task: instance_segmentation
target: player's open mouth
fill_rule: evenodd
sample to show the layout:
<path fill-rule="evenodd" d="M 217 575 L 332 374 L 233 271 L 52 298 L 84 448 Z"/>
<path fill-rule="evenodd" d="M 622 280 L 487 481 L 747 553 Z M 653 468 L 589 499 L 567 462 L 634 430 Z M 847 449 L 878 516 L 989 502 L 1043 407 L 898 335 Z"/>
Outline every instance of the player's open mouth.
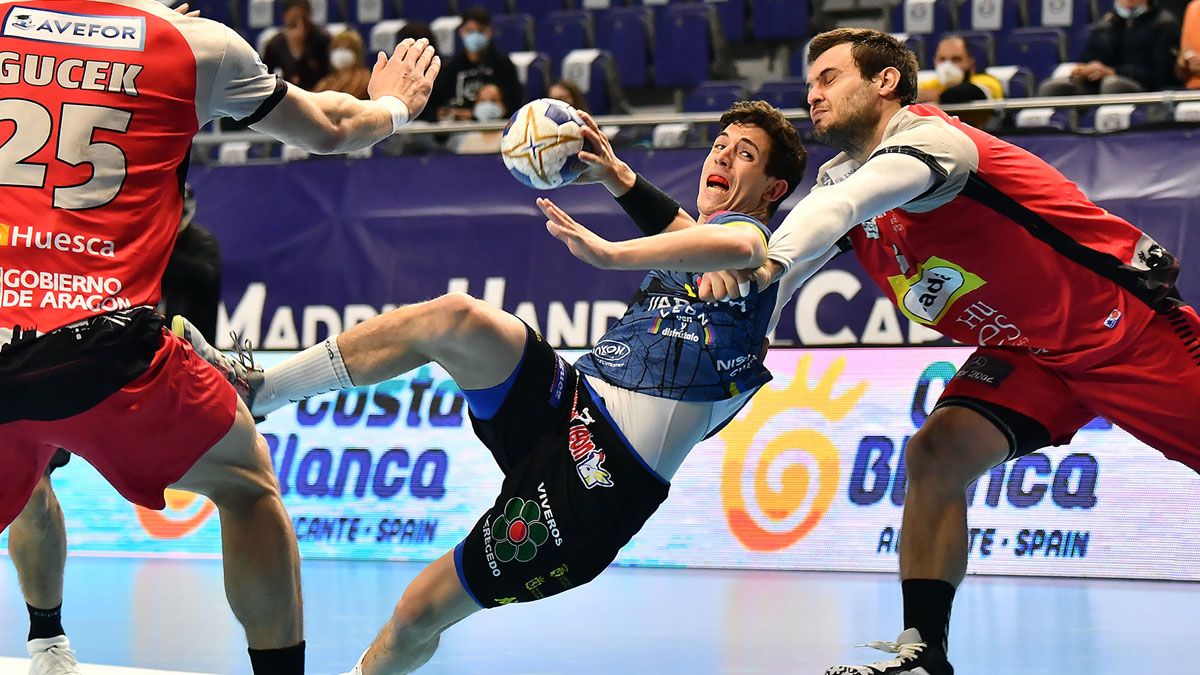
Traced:
<path fill-rule="evenodd" d="M 714 174 L 707 177 L 706 182 L 706 188 L 711 191 L 716 193 L 723 194 L 729 191 L 730 187 L 729 180 L 719 175 Z"/>

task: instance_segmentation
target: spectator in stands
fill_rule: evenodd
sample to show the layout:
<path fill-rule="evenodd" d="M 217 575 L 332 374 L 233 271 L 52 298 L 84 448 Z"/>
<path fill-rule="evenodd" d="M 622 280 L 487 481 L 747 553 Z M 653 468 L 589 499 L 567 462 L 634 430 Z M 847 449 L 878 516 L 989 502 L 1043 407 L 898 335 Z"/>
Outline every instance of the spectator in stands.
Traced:
<path fill-rule="evenodd" d="M 1192 0 L 1186 10 L 1183 20 L 1179 56 L 1176 63 L 1177 76 L 1190 89 L 1200 89 L 1200 0 Z"/>
<path fill-rule="evenodd" d="M 552 84 L 548 91 L 548 97 L 566 102 L 578 110 L 590 113 L 585 96 L 577 83 L 569 79 L 561 79 Z"/>
<path fill-rule="evenodd" d="M 330 72 L 315 85 L 314 92 L 335 91 L 343 92 L 364 100 L 369 98 L 367 87 L 372 72 L 365 65 L 365 51 L 363 39 L 357 31 L 347 30 L 333 37 L 330 42 L 330 54 L 329 58 Z"/>
<path fill-rule="evenodd" d="M 493 83 L 487 83 L 479 88 L 473 108 L 473 119 L 482 122 L 498 122 L 506 119 L 509 113 L 504 101 L 502 92 L 499 86 Z M 501 129 L 494 131 L 475 131 L 462 133 L 451 140 L 450 149 L 459 154 L 485 154 L 499 152 L 502 133 Z"/>
<path fill-rule="evenodd" d="M 310 0 L 284 0 L 283 27 L 280 33 L 271 38 L 264 49 L 263 60 L 268 69 L 274 72 L 290 83 L 310 91 L 329 71 L 329 55 L 330 35 L 324 28 L 312 22 Z"/>
<path fill-rule="evenodd" d="M 491 15 L 485 8 L 476 6 L 463 13 L 459 32 L 464 48 L 461 53 L 456 53 L 451 61 L 443 66 L 430 99 L 429 107 L 435 109 L 439 120 L 471 120 L 478 92 L 485 83 L 491 82 L 500 87 L 506 110 L 514 110 L 521 105 L 524 95 L 516 68 L 507 55 L 496 48 L 492 42 Z"/>
<path fill-rule="evenodd" d="M 1042 96 L 1063 96 L 1085 94 L 1112 94 L 1159 90 L 1171 87 L 1176 80 L 1174 69 L 1175 51 L 1179 45 L 1180 25 L 1175 17 L 1149 0 L 1115 0 L 1114 8 L 1091 26 L 1086 46 L 1069 78 L 1053 78 L 1040 85 L 1038 94 Z"/>
<path fill-rule="evenodd" d="M 919 82 L 917 101 L 923 103 L 953 104 L 984 100 L 998 100 L 1003 98 L 1003 86 L 997 79 L 985 73 L 976 72 L 977 64 L 964 39 L 960 36 L 946 35 L 938 44 L 935 56 L 935 76 Z M 992 112 L 962 113 L 958 116 L 965 122 L 978 127 L 985 126 L 993 117 Z"/>

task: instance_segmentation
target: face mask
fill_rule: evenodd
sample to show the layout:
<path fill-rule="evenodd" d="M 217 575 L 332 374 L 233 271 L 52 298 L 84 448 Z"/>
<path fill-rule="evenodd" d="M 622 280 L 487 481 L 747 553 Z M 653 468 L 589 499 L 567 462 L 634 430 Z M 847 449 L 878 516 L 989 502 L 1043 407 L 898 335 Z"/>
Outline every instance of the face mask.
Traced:
<path fill-rule="evenodd" d="M 503 111 L 499 103 L 491 101 L 481 101 L 476 103 L 473 110 L 474 118 L 480 121 L 493 121 L 498 120 L 503 117 Z"/>
<path fill-rule="evenodd" d="M 936 64 L 935 68 L 936 76 L 943 87 L 950 87 L 955 86 L 963 82 L 965 75 L 964 71 L 958 66 L 950 61 L 943 61 Z"/>
<path fill-rule="evenodd" d="M 472 31 L 463 36 L 463 43 L 466 50 L 472 53 L 480 53 L 489 45 L 489 38 L 485 33 L 477 31 Z"/>
<path fill-rule="evenodd" d="M 352 50 L 345 48 L 337 48 L 330 51 L 330 65 L 335 70 L 339 70 L 351 67 L 355 61 L 355 55 Z"/>
<path fill-rule="evenodd" d="M 1118 2 L 1114 4 L 1114 11 L 1122 18 L 1128 20 L 1135 19 L 1145 13 L 1148 9 L 1148 5 L 1144 4 L 1131 9 Z"/>

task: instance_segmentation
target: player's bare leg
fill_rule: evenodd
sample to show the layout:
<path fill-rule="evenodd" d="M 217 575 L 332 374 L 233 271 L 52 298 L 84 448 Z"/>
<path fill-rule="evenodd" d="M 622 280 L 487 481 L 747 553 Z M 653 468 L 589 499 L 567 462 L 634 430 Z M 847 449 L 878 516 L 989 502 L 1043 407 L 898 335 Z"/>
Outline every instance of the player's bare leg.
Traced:
<path fill-rule="evenodd" d="M 434 361 L 446 369 L 461 388 L 468 390 L 486 389 L 503 383 L 514 370 L 524 352 L 527 328 L 519 319 L 495 307 L 464 294 L 448 294 L 428 301 L 404 306 L 368 320 L 299 353 L 264 372 L 254 370 L 251 358 L 231 358 L 209 344 L 195 327 L 181 317 L 173 317 L 172 330 L 190 343 L 198 354 L 223 372 L 256 416 L 265 415 L 282 406 L 327 391 L 376 383 Z"/>
<path fill-rule="evenodd" d="M 47 610 L 59 607 L 63 600 L 63 584 L 66 556 L 66 534 L 63 512 L 47 477 L 43 475 L 24 509 L 9 527 L 8 551 L 17 573 L 19 583 L 26 602 L 33 607 Z"/>
<path fill-rule="evenodd" d="M 526 340 L 526 327 L 519 319 L 484 302 L 463 294 L 449 294 L 426 302 L 405 306 L 359 324 L 337 337 L 337 341 L 343 361 L 354 383 L 360 385 L 380 382 L 433 361 L 446 368 L 460 388 L 469 390 L 490 388 L 504 382 L 520 361 Z"/>
<path fill-rule="evenodd" d="M 234 614 L 244 627 L 251 650 L 273 650 L 294 647 L 303 640 L 299 558 L 295 534 L 281 499 L 279 487 L 264 439 L 256 433 L 248 409 L 239 401 L 235 422 L 228 434 L 203 456 L 174 487 L 206 495 L 217 506 L 220 517 L 226 594 Z"/>
<path fill-rule="evenodd" d="M 394 675 L 411 672 L 429 661 L 437 649 L 441 632 L 480 609 L 463 588 L 456 572 L 453 549 L 429 565 L 409 584 L 388 621 L 358 663 L 352 675 Z"/>
<path fill-rule="evenodd" d="M 907 445 L 905 461 L 908 478 L 908 490 L 905 500 L 900 551 L 900 573 L 902 579 L 939 579 L 955 586 L 961 583 L 966 573 L 968 552 L 967 548 L 966 487 L 1007 457 L 1009 441 L 994 425 L 981 415 L 965 407 L 947 406 L 936 410 Z"/>

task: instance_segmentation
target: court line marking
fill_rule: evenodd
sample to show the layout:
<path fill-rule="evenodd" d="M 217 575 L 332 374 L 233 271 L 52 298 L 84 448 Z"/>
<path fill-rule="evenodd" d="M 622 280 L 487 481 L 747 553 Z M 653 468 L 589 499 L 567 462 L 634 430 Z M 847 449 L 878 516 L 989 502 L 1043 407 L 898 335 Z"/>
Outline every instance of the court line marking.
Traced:
<path fill-rule="evenodd" d="M 216 675 L 212 674 L 178 671 L 167 671 L 114 666 L 106 666 L 80 663 L 81 671 L 90 675 Z M 28 672 L 30 660 L 25 658 L 0 657 L 0 673 L 11 674 L 19 673 L 23 675 Z"/>

